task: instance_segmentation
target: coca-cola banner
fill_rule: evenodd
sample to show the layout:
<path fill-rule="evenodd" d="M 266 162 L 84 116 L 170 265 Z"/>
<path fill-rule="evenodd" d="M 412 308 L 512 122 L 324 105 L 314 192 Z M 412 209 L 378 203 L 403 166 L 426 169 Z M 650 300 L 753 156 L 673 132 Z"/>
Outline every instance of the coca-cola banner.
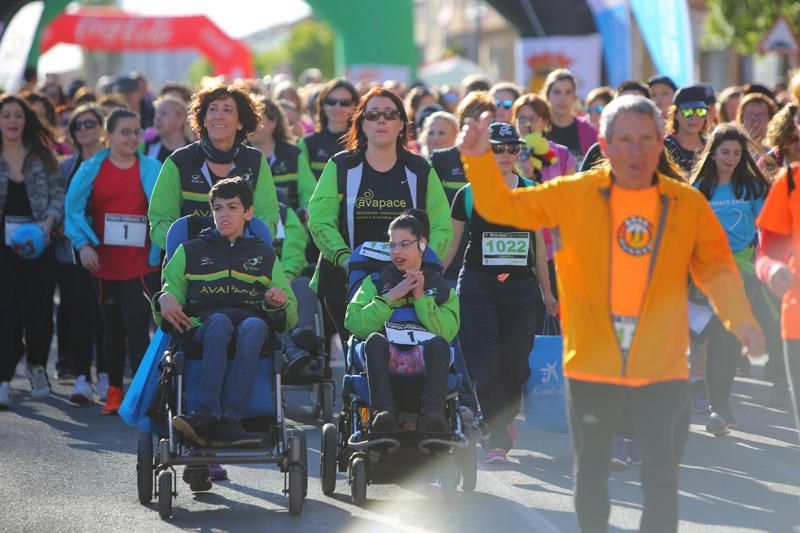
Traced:
<path fill-rule="evenodd" d="M 215 75 L 224 75 L 232 79 L 254 77 L 252 54 L 246 45 L 228 36 L 205 16 L 162 17 L 126 15 L 116 11 L 112 14 L 99 14 L 94 10 L 89 14 L 63 14 L 54 19 L 42 35 L 41 54 L 59 43 L 77 44 L 87 49 L 119 52 L 133 51 L 195 48 L 205 55 L 211 64 Z"/>

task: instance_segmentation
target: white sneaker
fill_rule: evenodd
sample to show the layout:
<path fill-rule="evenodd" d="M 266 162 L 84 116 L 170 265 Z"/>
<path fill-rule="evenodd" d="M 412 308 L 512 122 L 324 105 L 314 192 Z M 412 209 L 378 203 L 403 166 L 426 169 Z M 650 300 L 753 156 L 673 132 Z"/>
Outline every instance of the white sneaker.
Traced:
<path fill-rule="evenodd" d="M 50 395 L 50 385 L 44 368 L 40 364 L 31 368 L 25 365 L 25 372 L 31 386 L 31 397 L 38 399 L 45 398 Z"/>
<path fill-rule="evenodd" d="M 82 406 L 87 404 L 93 401 L 94 395 L 91 385 L 84 375 L 79 375 L 76 379 L 71 393 L 69 398 L 69 402 Z"/>
<path fill-rule="evenodd" d="M 11 395 L 10 386 L 9 382 L 2 382 L 0 385 L 0 409 L 8 409 L 11 405 Z"/>
<path fill-rule="evenodd" d="M 95 385 L 95 390 L 97 395 L 100 402 L 106 402 L 107 394 L 109 386 L 109 380 L 108 373 L 102 372 L 97 374 L 97 379 Z"/>

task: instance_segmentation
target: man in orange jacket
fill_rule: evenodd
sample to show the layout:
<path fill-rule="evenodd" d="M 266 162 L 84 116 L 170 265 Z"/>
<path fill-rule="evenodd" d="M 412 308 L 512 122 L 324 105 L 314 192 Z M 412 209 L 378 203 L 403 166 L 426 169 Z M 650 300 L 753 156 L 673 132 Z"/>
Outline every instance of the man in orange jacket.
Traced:
<path fill-rule="evenodd" d="M 458 139 L 466 174 L 472 184 L 475 206 L 488 221 L 533 230 L 543 227 L 557 228 L 556 262 L 564 341 L 564 372 L 567 378 L 571 430 L 575 455 L 575 506 L 582 531 L 606 531 L 610 509 L 607 486 L 613 435 L 622 413 L 629 412 L 642 458 L 642 484 L 645 500 L 641 531 L 675 531 L 677 527 L 677 471 L 688 432 L 690 409 L 686 352 L 688 345 L 687 274 L 711 299 L 725 327 L 735 334 L 751 355 L 763 353 L 764 336 L 751 312 L 725 233 L 704 197 L 691 187 L 656 172 L 663 145 L 663 123 L 658 108 L 645 97 L 630 95 L 613 100 L 601 115 L 599 143 L 611 166 L 553 180 L 539 187 L 513 190 L 504 187 L 499 169 L 488 149 L 488 115 L 468 124 Z"/>

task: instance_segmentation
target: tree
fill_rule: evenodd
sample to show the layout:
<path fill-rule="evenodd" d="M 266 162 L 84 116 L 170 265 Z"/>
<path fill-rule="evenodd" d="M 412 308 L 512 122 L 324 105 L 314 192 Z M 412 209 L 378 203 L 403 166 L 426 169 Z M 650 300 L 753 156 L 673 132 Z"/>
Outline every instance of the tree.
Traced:
<path fill-rule="evenodd" d="M 315 19 L 308 19 L 295 24 L 290 30 L 284 42 L 278 46 L 257 54 L 255 58 L 256 67 L 261 74 L 267 74 L 273 72 L 277 67 L 288 66 L 295 76 L 307 68 L 313 67 L 320 68 L 324 77 L 332 77 L 334 71 L 333 32 L 327 24 Z"/>
<path fill-rule="evenodd" d="M 706 21 L 706 36 L 704 44 L 719 48 L 732 47 L 738 52 L 744 54 L 751 54 L 757 52 L 758 44 L 770 29 L 779 15 L 785 15 L 795 30 L 800 29 L 800 3 L 795 0 L 706 0 L 709 11 Z"/>

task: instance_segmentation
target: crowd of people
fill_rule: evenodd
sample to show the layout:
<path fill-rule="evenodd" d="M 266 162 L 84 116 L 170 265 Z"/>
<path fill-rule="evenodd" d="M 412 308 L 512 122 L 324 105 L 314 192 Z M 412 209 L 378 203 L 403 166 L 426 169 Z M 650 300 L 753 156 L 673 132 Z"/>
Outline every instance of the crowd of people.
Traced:
<path fill-rule="evenodd" d="M 50 395 L 50 379 L 74 380 L 69 401 L 82 406 L 100 399 L 103 414 L 116 414 L 123 400 L 126 360 L 134 374 L 150 340 L 153 315 L 204 344 L 208 389 L 199 411 L 176 421 L 176 427 L 200 443 L 210 433 L 223 442 L 247 440 L 238 424 L 243 398 L 222 394 L 221 371 L 210 352 L 224 350 L 234 328 L 255 345 L 267 335 L 256 319 L 279 309 L 290 311 L 289 331 L 281 337 L 291 366 L 308 361 L 307 339 L 317 299 L 324 305 L 327 341 L 364 340 L 375 427 L 397 429 L 398 415 L 387 380 L 390 351 L 383 324 L 398 306 L 411 305 L 433 336 L 423 360 L 431 375 L 422 398 L 421 426 L 433 431 L 445 424 L 443 384 L 449 345 L 457 337 L 488 428 L 484 462 L 504 463 L 516 440 L 514 425 L 530 370 L 527 359 L 548 315 L 562 319 L 570 420 L 576 454 L 576 506 L 582 530 L 593 530 L 608 520 L 607 468 L 644 463 L 646 500 L 643 529 L 668 530 L 677 523 L 677 467 L 687 435 L 690 410 L 707 417 L 707 432 L 720 437 L 737 424 L 731 391 L 736 375 L 752 371 L 741 349 L 767 353 L 772 407 L 797 411 L 800 367 L 799 243 L 800 73 L 780 93 L 758 84 L 716 90 L 707 84 L 678 87 L 667 75 L 592 89 L 581 102 L 576 77 L 566 69 L 551 71 L 539 92 L 477 76 L 466 77 L 459 88 L 321 79 L 318 72 L 305 72 L 299 85 L 284 75 L 232 82 L 210 77 L 197 87 L 167 82 L 155 96 L 142 73 L 99 80 L 94 89 L 77 79 L 63 88 L 56 80 L 0 97 L 0 213 L 5 244 L 0 251 L 0 409 L 15 406 L 10 384 L 21 358 L 33 399 Z M 348 302 L 346 274 L 354 248 L 375 241 L 388 242 L 393 268 L 381 286 L 366 282 Z M 167 230 L 185 215 L 212 217 L 213 226 L 165 262 Z M 16 229 L 37 224 L 47 245 L 33 258 L 12 245 Z M 243 226 L 254 217 L 265 223 L 275 241 L 268 251 L 252 242 Z M 243 356 L 231 388 L 245 391 L 255 349 Z M 443 263 L 441 273 L 423 269 L 422 256 L 429 247 Z M 46 373 L 53 335 L 58 335 L 54 375 Z M 220 267 L 254 259 L 244 273 Z M 216 287 L 225 271 L 237 288 Z M 208 429 L 221 416 L 227 429 Z"/>

